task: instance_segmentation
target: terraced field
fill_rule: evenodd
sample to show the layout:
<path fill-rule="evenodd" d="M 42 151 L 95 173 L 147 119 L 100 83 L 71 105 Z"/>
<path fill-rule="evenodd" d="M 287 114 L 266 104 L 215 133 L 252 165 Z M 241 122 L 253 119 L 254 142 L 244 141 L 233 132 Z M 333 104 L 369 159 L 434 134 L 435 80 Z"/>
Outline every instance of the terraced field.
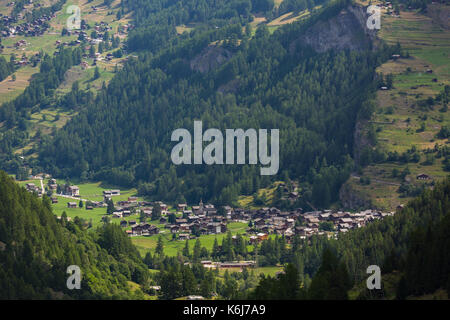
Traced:
<path fill-rule="evenodd" d="M 111 4 L 110 9 L 103 5 L 103 0 L 68 0 L 60 11 L 56 12 L 56 17 L 50 21 L 50 28 L 41 36 L 32 37 L 18 36 L 3 38 L 2 43 L 4 49 L 0 52 L 8 61 L 13 53 L 18 58 L 23 56 L 30 57 L 41 51 L 52 56 L 58 48 L 57 41 L 70 42 L 77 39 L 77 35 L 63 36 L 61 34 L 71 13 L 67 13 L 67 8 L 72 5 L 78 5 L 81 10 L 81 18 L 87 21 L 92 26 L 97 22 L 107 22 L 112 28 L 110 34 L 116 34 L 120 26 L 130 23 L 130 16 L 125 16 L 118 20 L 116 15 L 120 1 L 116 0 Z M 94 95 L 113 78 L 116 68 L 120 68 L 124 58 L 115 58 L 110 61 L 103 60 L 96 63 L 101 77 L 94 79 L 95 69 L 92 58 L 87 58 L 88 67 L 74 66 L 66 72 L 65 79 L 55 91 L 55 96 L 62 96 L 70 91 L 74 82 L 78 81 L 80 90 L 90 90 Z M 29 141 L 24 147 L 15 150 L 15 154 L 25 154 L 29 156 L 36 156 L 30 151 L 39 139 L 39 134 L 47 135 L 64 126 L 67 121 L 79 112 L 75 111 L 68 112 L 56 106 L 31 114 L 28 127 Z M 14 72 L 15 81 L 12 75 L 0 82 L 0 104 L 13 100 L 24 91 L 33 75 L 39 71 L 39 64 L 34 67 L 27 65 L 19 68 Z M 44 0 L 38 2 L 44 6 L 49 6 L 56 1 Z M 14 44 L 21 40 L 25 40 L 26 44 L 17 48 Z M 12 8 L 6 6 L 6 1 L 2 0 L 1 4 L 5 4 L 4 8 Z M 104 51 L 104 55 L 117 49 L 112 49 L 108 51 Z M 1 13 L 6 14 L 8 10 L 2 10 Z M 126 36 L 120 35 L 123 42 Z M 95 11 L 93 7 L 99 7 Z"/>
<path fill-rule="evenodd" d="M 433 12 L 450 12 L 450 6 L 442 6 L 438 11 L 433 4 L 427 15 L 417 12 L 401 12 L 399 17 L 383 15 L 379 34 L 380 38 L 391 44 L 399 43 L 410 54 L 409 58 L 392 59 L 378 68 L 377 72 L 387 75 L 393 74 L 393 89 L 378 91 L 376 99 L 376 110 L 371 124 L 376 132 L 378 147 L 387 152 L 397 152 L 401 154 L 414 146 L 420 154 L 420 161 L 406 164 L 398 163 L 386 163 L 369 166 L 363 170 L 361 176 L 368 177 L 373 181 L 368 185 L 361 185 L 358 179 L 353 178 L 348 181 L 354 189 L 370 196 L 376 206 L 387 209 L 393 209 L 398 205 L 406 202 L 410 198 L 400 198 L 396 186 L 378 182 L 377 179 L 400 185 L 403 181 L 417 186 L 424 183 L 416 179 L 417 175 L 423 173 L 428 174 L 434 181 L 444 178 L 448 173 L 443 170 L 442 159 L 436 158 L 433 163 L 426 164 L 426 149 L 433 149 L 435 145 L 442 146 L 448 144 L 448 139 L 440 139 L 435 136 L 442 127 L 450 125 L 450 112 L 443 112 L 441 103 L 427 101 L 443 91 L 446 85 L 450 85 L 450 27 L 442 23 Z M 400 172 L 407 168 L 411 171 L 404 179 L 391 175 L 394 169 Z"/>

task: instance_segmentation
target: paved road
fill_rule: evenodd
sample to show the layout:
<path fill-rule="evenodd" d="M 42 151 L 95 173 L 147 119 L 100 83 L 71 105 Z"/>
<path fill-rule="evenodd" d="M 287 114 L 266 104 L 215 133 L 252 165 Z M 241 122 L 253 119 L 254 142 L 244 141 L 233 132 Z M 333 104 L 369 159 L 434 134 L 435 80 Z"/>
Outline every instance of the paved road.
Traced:
<path fill-rule="evenodd" d="M 40 181 L 42 194 L 44 195 L 45 193 L 45 191 L 43 183 L 43 179 L 41 177 Z"/>

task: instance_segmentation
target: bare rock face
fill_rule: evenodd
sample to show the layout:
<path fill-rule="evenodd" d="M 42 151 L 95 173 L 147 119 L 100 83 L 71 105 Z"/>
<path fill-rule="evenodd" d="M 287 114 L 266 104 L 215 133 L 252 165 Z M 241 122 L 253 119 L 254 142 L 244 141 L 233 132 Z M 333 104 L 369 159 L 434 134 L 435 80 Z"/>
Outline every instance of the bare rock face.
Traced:
<path fill-rule="evenodd" d="M 210 45 L 201 51 L 202 52 L 193 58 L 190 62 L 190 66 L 191 70 L 200 72 L 201 73 L 206 73 L 216 68 L 227 61 L 232 57 L 232 53 L 226 49 L 222 47 L 214 45 Z"/>
<path fill-rule="evenodd" d="M 317 52 L 322 53 L 331 49 L 339 50 L 343 50 L 347 49 L 360 51 L 370 49 L 376 38 L 376 29 L 368 29 L 366 23 L 369 16 L 366 12 L 366 8 L 350 5 L 336 16 L 326 21 L 319 21 L 311 27 L 301 36 L 291 44 L 289 49 L 292 54 L 298 45 L 309 45 Z"/>

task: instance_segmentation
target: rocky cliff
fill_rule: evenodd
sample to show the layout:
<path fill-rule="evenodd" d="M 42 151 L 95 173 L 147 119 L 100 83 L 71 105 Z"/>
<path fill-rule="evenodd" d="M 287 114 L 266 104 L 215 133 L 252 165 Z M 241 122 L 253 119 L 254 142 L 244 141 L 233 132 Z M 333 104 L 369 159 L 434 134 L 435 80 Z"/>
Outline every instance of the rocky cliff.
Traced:
<path fill-rule="evenodd" d="M 336 16 L 326 21 L 319 21 L 307 30 L 296 40 L 291 43 L 290 48 L 290 52 L 294 51 L 298 45 L 309 45 L 317 52 L 321 53 L 331 49 L 342 50 L 347 49 L 360 51 L 373 48 L 374 42 L 376 38 L 376 29 L 368 29 L 366 23 L 369 16 L 366 12 L 366 8 L 358 6 L 350 5 Z"/>
<path fill-rule="evenodd" d="M 190 65 L 191 69 L 197 71 L 201 73 L 206 73 L 216 68 L 227 61 L 232 57 L 232 53 L 228 50 L 220 46 L 214 45 L 210 45 L 203 49 L 201 53 L 196 56 L 190 61 Z"/>

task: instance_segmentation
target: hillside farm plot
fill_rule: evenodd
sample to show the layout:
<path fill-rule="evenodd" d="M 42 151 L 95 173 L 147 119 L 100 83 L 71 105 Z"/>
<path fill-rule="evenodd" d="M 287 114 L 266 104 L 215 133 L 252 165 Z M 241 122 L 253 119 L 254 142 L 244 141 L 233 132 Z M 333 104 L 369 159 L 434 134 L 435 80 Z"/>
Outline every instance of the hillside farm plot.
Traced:
<path fill-rule="evenodd" d="M 26 66 L 20 68 L 15 72 L 16 80 L 13 80 L 13 73 L 0 82 L 0 105 L 6 102 L 11 101 L 21 94 L 29 84 L 30 79 L 34 73 L 39 72 L 37 67 L 34 68 L 30 66 Z"/>
<path fill-rule="evenodd" d="M 350 178 L 347 183 L 351 184 L 352 189 L 367 195 L 376 207 L 393 211 L 399 204 L 405 204 L 411 197 L 401 198 L 398 190 L 401 183 L 406 183 L 416 186 L 420 186 L 421 182 L 416 179 L 417 175 L 424 173 L 432 177 L 432 181 L 439 180 L 449 174 L 443 170 L 442 159 L 435 158 L 432 163 L 425 164 L 427 154 L 423 151 L 433 149 L 435 145 L 442 146 L 448 144 L 448 139 L 439 139 L 436 135 L 442 127 L 450 125 L 450 112 L 443 112 L 443 105 L 432 100 L 450 83 L 450 29 L 442 27 L 442 23 L 437 21 L 432 17 L 411 11 L 405 12 L 401 10 L 399 18 L 383 14 L 381 29 L 378 34 L 383 40 L 393 45 L 399 42 L 405 52 L 409 52 L 410 58 L 403 57 L 389 60 L 377 69 L 378 73 L 393 75 L 393 88 L 389 90 L 378 90 L 376 98 L 376 108 L 370 124 L 376 132 L 377 142 L 377 147 L 386 152 L 396 152 L 400 154 L 414 147 L 419 151 L 420 161 L 405 163 L 385 163 L 368 166 L 359 176 L 370 178 L 371 183 L 367 185 L 361 184 L 358 179 Z M 403 179 L 399 177 L 392 177 L 392 171 L 402 172 L 407 169 L 411 172 Z M 449 6 L 441 6 L 438 11 L 449 12 Z"/>

